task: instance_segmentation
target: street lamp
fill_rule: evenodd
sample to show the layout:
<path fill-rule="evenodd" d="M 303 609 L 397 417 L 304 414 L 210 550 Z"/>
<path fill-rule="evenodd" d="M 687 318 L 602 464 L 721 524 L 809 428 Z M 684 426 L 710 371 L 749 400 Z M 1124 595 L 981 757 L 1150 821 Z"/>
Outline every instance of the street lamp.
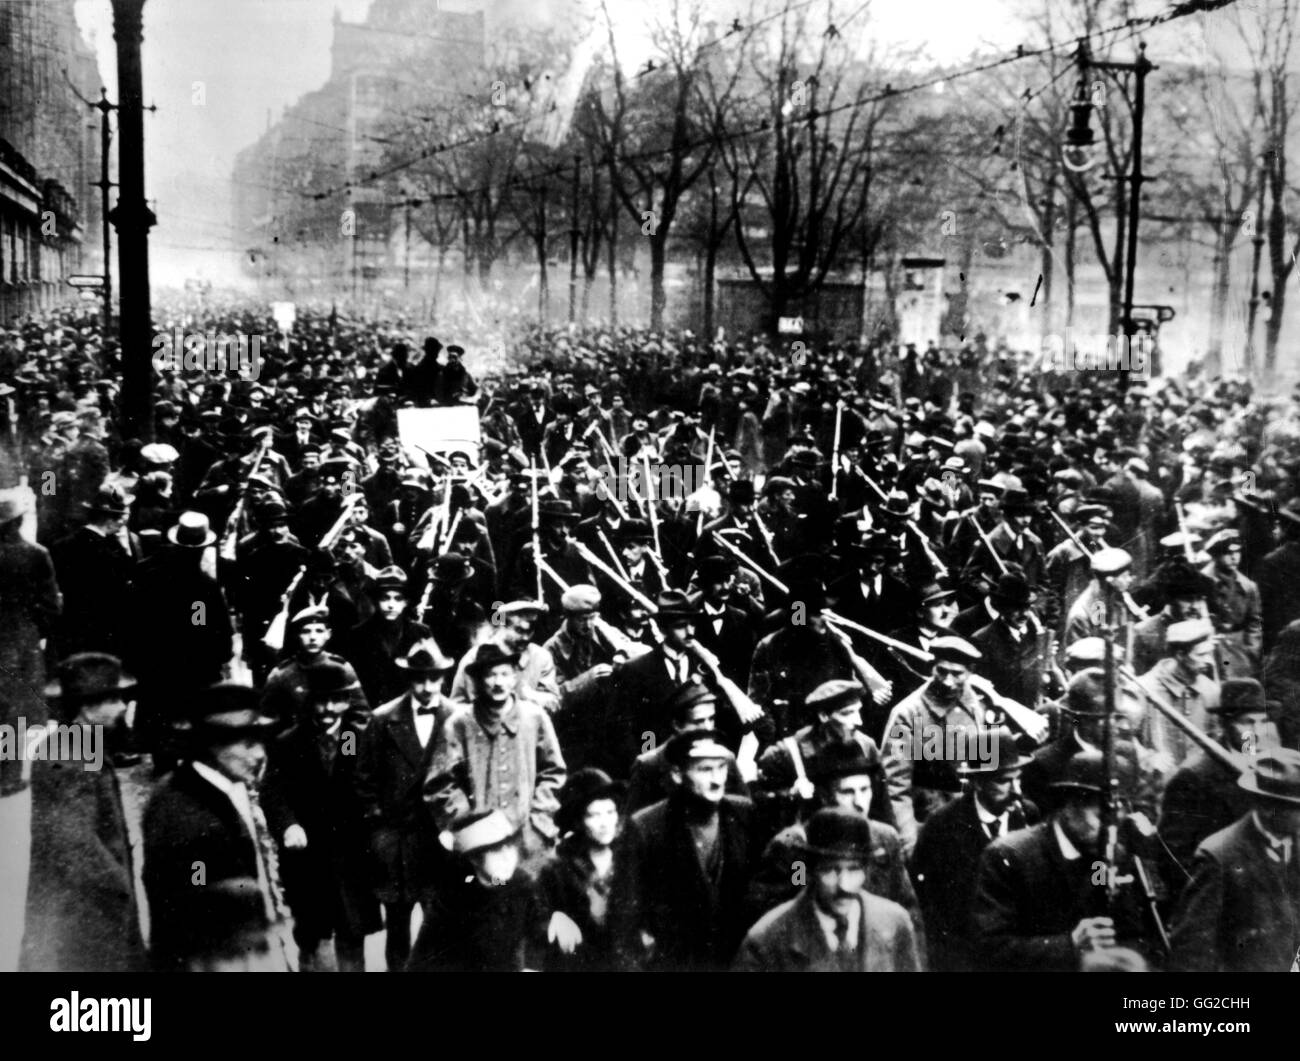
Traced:
<path fill-rule="evenodd" d="M 1094 105 L 1089 92 L 1085 74 L 1081 71 L 1071 106 L 1071 123 L 1062 146 L 1062 160 L 1067 169 L 1076 173 L 1083 173 L 1093 168 L 1098 160 L 1094 149 L 1095 135 L 1090 125 L 1091 113 Z"/>

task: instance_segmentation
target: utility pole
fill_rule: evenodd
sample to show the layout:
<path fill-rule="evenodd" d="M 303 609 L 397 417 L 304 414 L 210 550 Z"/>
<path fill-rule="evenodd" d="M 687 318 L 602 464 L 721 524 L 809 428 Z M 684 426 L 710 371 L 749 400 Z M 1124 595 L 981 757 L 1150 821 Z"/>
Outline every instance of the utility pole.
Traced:
<path fill-rule="evenodd" d="M 409 291 L 410 283 L 410 252 L 411 230 L 411 215 L 412 201 L 408 198 L 404 202 L 405 210 L 404 264 L 404 290 Z"/>
<path fill-rule="evenodd" d="M 121 417 L 122 437 L 150 442 L 153 436 L 152 401 L 153 379 L 148 233 L 156 221 L 145 196 L 142 66 L 141 59 L 143 0 L 112 0 L 118 71 L 119 105 L 119 197 L 110 219 L 118 231 L 120 308 L 119 339 L 123 378 Z"/>
<path fill-rule="evenodd" d="M 62 72 L 69 86 L 78 99 L 90 108 L 100 112 L 101 178 L 90 186 L 99 189 L 101 194 L 101 216 L 103 259 L 103 285 L 101 290 L 103 301 L 103 333 L 106 338 L 112 333 L 112 282 L 109 189 L 117 185 L 109 180 L 109 150 L 111 139 L 109 112 L 119 109 L 108 102 L 106 88 L 101 86 L 101 96 L 98 102 L 86 99 L 71 80 L 66 69 Z"/>
<path fill-rule="evenodd" d="M 570 251 L 569 302 L 568 318 L 571 325 L 576 319 L 576 306 L 579 238 L 578 215 L 581 162 L 581 156 L 575 153 L 572 184 L 571 205 Z"/>
<path fill-rule="evenodd" d="M 1262 252 L 1265 239 L 1263 232 L 1265 191 L 1268 153 L 1262 154 L 1258 178 L 1256 215 L 1254 225 L 1252 275 L 1244 349 L 1245 353 L 1245 366 L 1248 378 L 1253 378 L 1255 370 L 1255 338 L 1258 309 L 1260 302 L 1260 276 Z"/>

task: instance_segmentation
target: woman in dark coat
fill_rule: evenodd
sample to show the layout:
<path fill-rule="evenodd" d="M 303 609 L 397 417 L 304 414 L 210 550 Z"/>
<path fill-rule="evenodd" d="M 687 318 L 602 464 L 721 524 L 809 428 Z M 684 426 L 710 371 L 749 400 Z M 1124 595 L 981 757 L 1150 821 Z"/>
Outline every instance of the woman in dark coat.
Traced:
<path fill-rule="evenodd" d="M 553 941 L 547 952 L 547 971 L 613 971 L 620 967 L 609 915 L 610 895 L 618 868 L 612 845 L 618 833 L 625 787 L 597 768 L 587 768 L 574 772 L 561 791 L 561 808 L 556 817 L 563 839 L 552 856 L 538 871 L 538 885 L 551 916 L 548 936 Z"/>

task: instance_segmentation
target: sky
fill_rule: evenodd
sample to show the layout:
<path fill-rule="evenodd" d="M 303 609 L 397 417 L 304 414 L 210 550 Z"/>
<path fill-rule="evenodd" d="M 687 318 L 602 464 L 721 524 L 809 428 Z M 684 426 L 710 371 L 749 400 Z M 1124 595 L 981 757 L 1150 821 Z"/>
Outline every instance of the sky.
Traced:
<path fill-rule="evenodd" d="M 147 0 L 144 11 L 144 98 L 159 108 L 146 118 L 146 188 L 160 222 L 150 238 L 156 283 L 177 283 L 189 276 L 207 276 L 219 282 L 228 276 L 232 210 L 230 176 L 235 154 L 262 134 L 269 120 L 305 93 L 320 87 L 328 77 L 334 10 L 347 21 L 362 21 L 371 0 Z M 1007 52 L 1030 37 L 1018 14 L 1029 0 L 873 0 L 865 13 L 853 0 L 839 0 L 842 28 L 898 45 L 923 45 L 933 61 L 956 64 L 977 52 Z M 110 0 L 76 0 L 77 17 L 98 53 L 101 75 L 114 100 L 116 63 Z M 648 5 L 642 0 L 606 0 L 620 31 L 620 51 L 630 64 L 644 61 L 638 53 Z M 744 6 L 732 0 L 709 0 L 724 26 Z M 495 0 L 499 5 L 514 4 L 531 12 L 562 0 Z M 447 9 L 474 10 L 475 0 L 443 0 Z M 1140 11 L 1162 10 L 1164 2 L 1150 0 Z"/>

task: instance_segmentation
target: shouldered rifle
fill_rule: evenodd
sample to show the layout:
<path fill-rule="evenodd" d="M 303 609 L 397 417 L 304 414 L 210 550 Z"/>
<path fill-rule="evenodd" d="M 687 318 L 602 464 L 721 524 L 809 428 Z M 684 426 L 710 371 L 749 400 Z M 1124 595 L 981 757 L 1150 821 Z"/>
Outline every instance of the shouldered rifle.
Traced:
<path fill-rule="evenodd" d="M 909 517 L 905 521 L 905 525 L 915 534 L 936 574 L 940 579 L 949 577 L 949 572 L 946 566 L 934 552 L 928 538 L 913 519 Z M 882 501 L 887 501 L 887 495 L 875 480 L 864 471 L 861 472 L 863 479 Z"/>
<path fill-rule="evenodd" d="M 832 452 L 832 482 L 829 496 L 830 500 L 838 500 L 838 482 L 840 471 L 840 455 L 842 428 L 842 417 L 845 403 L 841 399 L 836 402 L 836 414 Z"/>
<path fill-rule="evenodd" d="M 263 637 L 263 644 L 271 651 L 277 653 L 283 649 L 286 635 L 292 596 L 297 590 L 307 571 L 307 563 L 303 563 L 282 595 L 280 608 Z M 358 494 L 345 496 L 343 511 L 335 522 L 318 543 L 318 549 L 329 550 L 341 535 L 346 527 L 352 511 L 353 500 Z"/>
<path fill-rule="evenodd" d="M 232 563 L 236 558 L 236 548 L 238 540 L 239 527 L 251 487 L 253 477 L 257 474 L 266 455 L 271 449 L 271 437 L 264 437 L 258 447 L 252 465 L 241 486 L 239 496 L 226 522 L 219 551 L 220 559 Z"/>
<path fill-rule="evenodd" d="M 1049 507 L 1048 511 L 1070 540 L 1080 551 L 1086 557 L 1090 557 L 1093 551 L 1088 548 L 1058 512 Z M 1120 595 L 1123 602 L 1130 613 L 1138 620 L 1144 620 L 1150 617 L 1147 611 L 1132 598 L 1128 591 L 1123 591 Z"/>
<path fill-rule="evenodd" d="M 542 573 L 542 558 L 539 529 L 539 502 L 538 471 L 535 461 L 531 466 L 531 541 L 534 566 L 536 571 L 536 580 L 537 600 L 540 602 L 545 600 Z"/>
<path fill-rule="evenodd" d="M 1006 575 L 1008 572 L 1007 564 L 993 546 L 988 536 L 976 520 L 971 521 L 982 543 L 995 560 L 1001 574 Z"/>

